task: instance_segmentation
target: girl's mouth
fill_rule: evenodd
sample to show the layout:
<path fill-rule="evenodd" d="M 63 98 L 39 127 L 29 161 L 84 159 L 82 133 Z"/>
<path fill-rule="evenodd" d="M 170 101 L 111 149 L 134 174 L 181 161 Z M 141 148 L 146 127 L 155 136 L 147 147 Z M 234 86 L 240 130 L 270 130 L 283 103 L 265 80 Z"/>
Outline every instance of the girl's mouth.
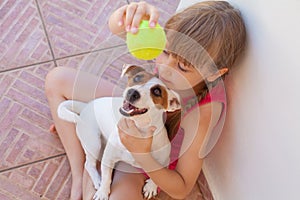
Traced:
<path fill-rule="evenodd" d="M 172 82 L 167 80 L 161 76 L 159 76 L 159 79 L 165 83 L 170 83 Z"/>

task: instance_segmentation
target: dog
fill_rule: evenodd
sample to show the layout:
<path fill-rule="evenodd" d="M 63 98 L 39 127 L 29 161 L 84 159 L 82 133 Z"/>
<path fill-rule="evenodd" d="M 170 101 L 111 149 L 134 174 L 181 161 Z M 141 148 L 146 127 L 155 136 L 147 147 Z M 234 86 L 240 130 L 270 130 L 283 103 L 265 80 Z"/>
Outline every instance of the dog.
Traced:
<path fill-rule="evenodd" d="M 112 178 L 112 173 L 116 163 L 122 161 L 140 169 L 140 167 L 135 161 L 132 155 L 123 145 L 119 137 L 117 125 L 118 121 L 124 116 L 133 120 L 139 130 L 143 133 L 151 126 L 157 127 L 153 134 L 153 139 L 151 149 L 152 156 L 163 166 L 168 166 L 171 147 L 167 132 L 164 125 L 163 114 L 165 111 L 172 112 L 181 109 L 180 100 L 178 94 L 167 88 L 163 82 L 155 76 L 139 66 L 133 65 L 124 65 L 122 71 L 121 77 L 127 75 L 127 85 L 123 93 L 123 97 L 106 97 L 95 99 L 88 103 L 85 103 L 73 100 L 62 101 L 57 110 L 59 118 L 76 124 L 76 132 L 86 155 L 85 167 L 94 185 L 96 192 L 93 199 L 98 200 L 108 200 Z M 143 193 L 144 197 L 149 199 L 157 195 L 157 186 L 151 179 L 147 179 L 143 188 Z M 98 173 L 96 164 L 99 159 L 101 162 L 101 175 Z M 141 137 L 150 137 L 145 135 Z"/>

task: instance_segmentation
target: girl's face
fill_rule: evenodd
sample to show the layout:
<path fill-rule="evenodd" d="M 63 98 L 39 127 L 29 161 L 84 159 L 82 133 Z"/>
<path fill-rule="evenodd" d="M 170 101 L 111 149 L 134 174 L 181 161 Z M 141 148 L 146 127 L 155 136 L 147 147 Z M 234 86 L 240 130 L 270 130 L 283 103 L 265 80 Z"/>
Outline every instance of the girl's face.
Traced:
<path fill-rule="evenodd" d="M 203 81 L 203 77 L 201 75 L 198 71 L 198 70 L 193 67 L 186 66 L 181 62 L 180 62 L 167 51 L 165 49 L 162 54 L 156 59 L 156 64 L 158 69 L 159 77 L 169 88 L 174 90 L 177 91 L 183 91 L 189 89 L 190 89 L 196 85 L 200 82 Z"/>

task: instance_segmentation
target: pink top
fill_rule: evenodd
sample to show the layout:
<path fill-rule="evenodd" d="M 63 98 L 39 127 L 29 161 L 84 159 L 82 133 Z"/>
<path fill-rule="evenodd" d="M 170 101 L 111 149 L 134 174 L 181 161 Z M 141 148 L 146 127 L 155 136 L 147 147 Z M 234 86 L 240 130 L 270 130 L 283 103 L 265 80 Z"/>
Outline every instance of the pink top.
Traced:
<path fill-rule="evenodd" d="M 199 158 L 203 158 L 207 156 L 210 151 L 212 150 L 216 143 L 221 133 L 224 124 L 227 104 L 226 103 L 226 95 L 224 85 L 222 81 L 221 80 L 216 86 L 212 88 L 206 96 L 197 103 L 190 108 L 184 113 L 183 118 L 190 112 L 197 107 L 198 107 L 205 104 L 213 102 L 218 102 L 222 103 L 223 107 L 219 120 L 211 132 L 208 133 L 205 138 L 202 146 L 199 153 Z M 180 152 L 180 151 L 184 136 L 184 131 L 180 126 L 176 135 L 171 142 L 171 147 L 170 162 L 169 169 L 175 169 L 177 164 Z M 185 99 L 184 102 L 185 103 L 190 99 Z"/>

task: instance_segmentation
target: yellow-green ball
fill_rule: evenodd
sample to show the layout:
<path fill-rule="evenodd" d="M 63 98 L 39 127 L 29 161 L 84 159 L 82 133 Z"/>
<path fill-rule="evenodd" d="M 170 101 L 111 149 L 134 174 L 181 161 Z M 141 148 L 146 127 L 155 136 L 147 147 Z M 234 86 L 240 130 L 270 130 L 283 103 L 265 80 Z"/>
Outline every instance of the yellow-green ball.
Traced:
<path fill-rule="evenodd" d="M 146 60 L 151 60 L 155 58 L 160 55 L 165 48 L 166 42 L 166 36 L 164 31 L 162 27 L 158 24 L 154 28 L 150 28 L 149 25 L 149 21 L 145 20 L 144 19 L 141 23 L 137 34 L 133 34 L 129 32 L 128 31 L 126 41 L 129 52 L 135 57 L 139 59 Z"/>

